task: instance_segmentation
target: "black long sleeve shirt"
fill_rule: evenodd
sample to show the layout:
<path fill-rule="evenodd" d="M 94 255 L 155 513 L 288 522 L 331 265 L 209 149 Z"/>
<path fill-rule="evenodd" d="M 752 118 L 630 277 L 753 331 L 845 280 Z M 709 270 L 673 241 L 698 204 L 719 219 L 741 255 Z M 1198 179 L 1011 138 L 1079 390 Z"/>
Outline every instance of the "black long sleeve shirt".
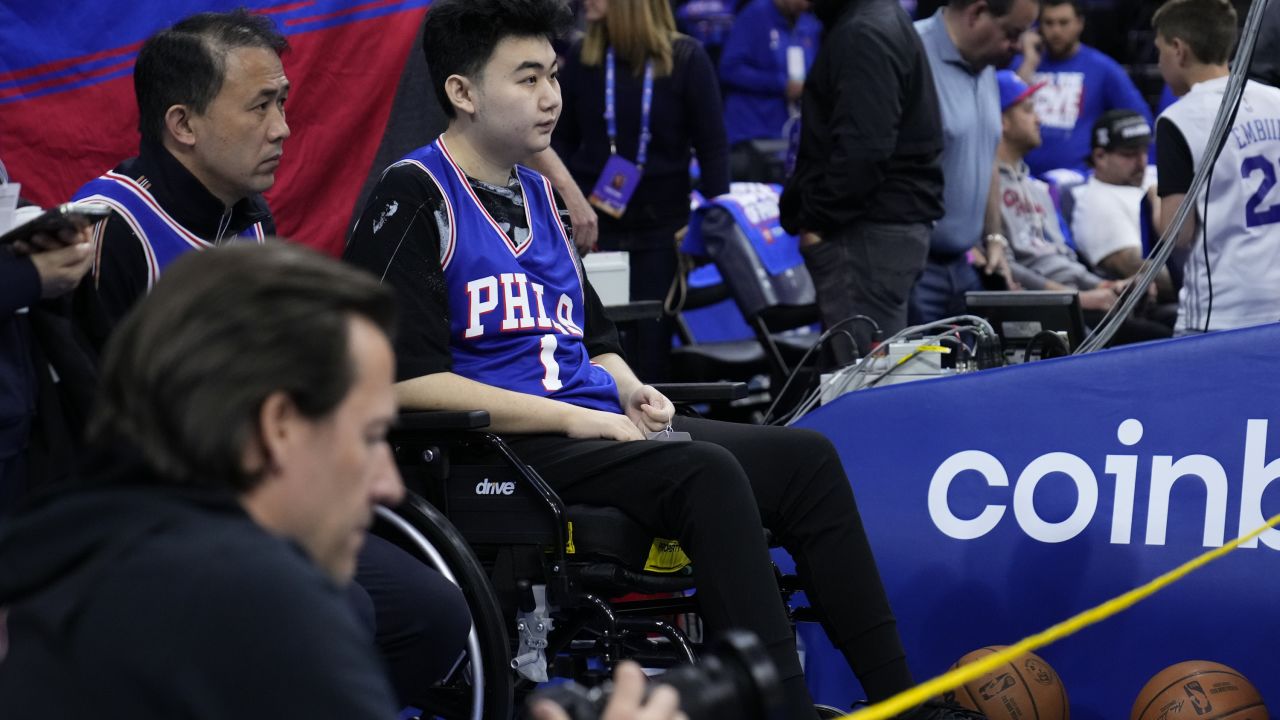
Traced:
<path fill-rule="evenodd" d="M 673 218 L 688 217 L 690 189 L 689 168 L 691 156 L 696 154 L 701 174 L 700 190 L 709 197 L 725 193 L 729 187 L 728 149 L 716 71 L 705 51 L 695 40 L 681 36 L 673 42 L 673 69 L 670 75 L 655 77 L 650 124 L 651 139 L 644 174 L 621 220 L 601 216 L 601 233 L 616 229 L 641 229 L 669 225 Z M 604 118 L 605 98 L 605 67 L 582 65 L 580 42 L 572 48 L 559 77 L 564 106 L 551 141 L 585 195 L 589 196 L 611 152 Z M 643 72 L 638 73 L 620 57 L 616 64 L 617 149 L 622 157 L 635 161 L 640 131 Z"/>
<path fill-rule="evenodd" d="M 450 234 L 449 217 L 441 191 L 425 174 L 408 165 L 391 166 L 376 185 L 349 239 L 342 259 L 369 271 L 391 288 L 397 299 L 399 325 L 395 340 L 398 381 L 453 370 L 450 346 L 450 308 L 441 257 L 441 238 Z M 529 233 L 519 182 L 512 175 L 507 186 L 499 187 L 468 177 L 468 181 L 486 210 L 517 244 Z M 622 352 L 617 332 L 588 280 L 584 282 L 585 341 L 590 356 Z M 563 223 L 569 228 L 567 212 L 557 194 L 556 199 Z M 459 228 L 458 243 L 467 243 L 467 228 Z"/>
<path fill-rule="evenodd" d="M 795 171 L 787 183 L 780 205 L 782 225 L 789 231 L 832 232 L 859 220 L 902 223 L 930 222 L 943 216 L 943 174 L 938 160 L 944 144 L 939 105 L 926 55 L 910 20 L 896 0 L 852 0 L 826 17 L 828 30 L 807 80 L 802 101 L 802 130 Z"/>

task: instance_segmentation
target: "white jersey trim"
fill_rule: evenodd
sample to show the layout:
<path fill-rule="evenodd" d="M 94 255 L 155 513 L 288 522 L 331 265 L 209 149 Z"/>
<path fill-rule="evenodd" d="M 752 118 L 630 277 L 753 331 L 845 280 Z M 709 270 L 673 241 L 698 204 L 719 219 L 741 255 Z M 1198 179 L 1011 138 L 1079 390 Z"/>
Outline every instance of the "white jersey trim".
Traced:
<path fill-rule="evenodd" d="M 100 194 L 96 194 L 85 198 L 80 202 L 88 202 L 101 204 L 110 208 L 129 225 L 142 248 L 147 266 L 147 285 L 148 291 L 159 277 L 159 266 L 153 250 L 144 233 L 138 221 L 131 211 L 115 199 Z M 103 237 L 97 235 L 95 230 L 95 279 L 100 275 L 101 257 L 103 242 Z M 105 225 L 105 220 L 98 225 Z"/>
<path fill-rule="evenodd" d="M 570 238 L 561 218 L 558 206 L 556 205 L 553 187 L 547 177 L 540 175 L 551 211 L 554 216 L 559 233 L 564 242 L 579 279 L 579 283 L 583 296 L 581 300 L 585 308 L 585 281 L 582 268 L 577 256 L 577 249 Z"/>
<path fill-rule="evenodd" d="M 201 250 L 210 248 L 215 246 L 202 239 L 180 224 L 167 213 L 150 193 L 133 179 L 110 170 L 101 177 L 105 179 L 113 180 L 151 206 L 161 220 L 171 227 L 178 235 L 195 249 Z M 262 233 L 259 228 L 258 235 Z"/>
<path fill-rule="evenodd" d="M 513 240 L 504 232 L 479 199 L 463 171 L 452 157 L 444 141 L 443 135 L 436 141 L 444 157 L 457 175 L 461 184 L 490 225 L 515 257 L 519 257 L 534 243 L 535 239 L 533 224 L 529 212 L 529 204 L 526 198 L 521 198 L 525 207 L 526 221 L 530 234 L 523 246 L 517 247 Z M 517 181 L 524 193 L 525 189 L 517 172 Z"/>

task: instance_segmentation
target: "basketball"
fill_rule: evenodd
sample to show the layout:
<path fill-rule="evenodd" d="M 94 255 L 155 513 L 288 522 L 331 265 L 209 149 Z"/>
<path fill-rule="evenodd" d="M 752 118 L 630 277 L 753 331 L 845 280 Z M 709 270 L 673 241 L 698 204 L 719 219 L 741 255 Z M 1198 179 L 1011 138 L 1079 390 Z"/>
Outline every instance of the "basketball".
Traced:
<path fill-rule="evenodd" d="M 992 720 L 1069 720 L 1069 704 L 1065 689 L 1055 670 L 1043 659 L 1032 653 L 1027 653 L 943 695 L 945 700 L 982 713 Z M 1005 646 L 990 646 L 968 653 L 955 663 L 952 668 L 968 664 L 1003 649 Z"/>
<path fill-rule="evenodd" d="M 1259 693 L 1249 681 L 1230 667 L 1210 661 L 1186 661 L 1171 666 L 1161 671 L 1147 682 L 1137 696 L 1131 714 L 1131 720 L 1174 720 L 1194 718 L 1198 720 L 1267 720 L 1269 716 Z"/>

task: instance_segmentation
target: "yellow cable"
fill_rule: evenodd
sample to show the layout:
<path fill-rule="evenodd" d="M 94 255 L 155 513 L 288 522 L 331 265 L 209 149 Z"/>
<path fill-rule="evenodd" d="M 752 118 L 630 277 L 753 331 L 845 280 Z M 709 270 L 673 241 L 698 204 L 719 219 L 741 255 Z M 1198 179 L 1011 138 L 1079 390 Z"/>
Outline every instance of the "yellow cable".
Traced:
<path fill-rule="evenodd" d="M 1129 608 L 1190 573 L 1236 549 L 1240 544 L 1257 536 L 1280 523 L 1280 514 L 1276 514 L 1259 528 L 1220 547 L 1208 551 L 1145 584 L 1107 601 L 977 661 L 957 668 L 907 690 L 886 700 L 844 716 L 839 720 L 887 720 L 898 714 L 981 676 L 1022 655 L 1049 644 Z"/>
<path fill-rule="evenodd" d="M 908 354 L 899 359 L 893 366 L 896 367 L 904 364 L 924 352 L 935 352 L 943 354 L 948 354 L 952 351 L 945 346 L 927 345 L 923 345 L 918 347 Z"/>

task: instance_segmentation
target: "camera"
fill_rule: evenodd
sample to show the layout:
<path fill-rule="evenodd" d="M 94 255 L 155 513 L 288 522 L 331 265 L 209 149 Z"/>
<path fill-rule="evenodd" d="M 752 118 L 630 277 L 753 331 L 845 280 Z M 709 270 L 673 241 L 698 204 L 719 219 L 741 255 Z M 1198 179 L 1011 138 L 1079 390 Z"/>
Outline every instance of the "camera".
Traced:
<path fill-rule="evenodd" d="M 695 665 L 680 665 L 652 679 L 655 684 L 673 686 L 679 693 L 681 710 L 692 720 L 711 720 L 715 718 L 734 718 L 740 720 L 771 720 L 776 717 L 782 696 L 781 682 L 775 666 L 754 634 L 744 631 L 730 631 L 717 640 Z M 589 689 L 571 681 L 541 690 L 536 695 L 560 704 L 572 720 L 595 720 L 601 716 L 612 692 L 612 683 L 607 681 Z"/>

